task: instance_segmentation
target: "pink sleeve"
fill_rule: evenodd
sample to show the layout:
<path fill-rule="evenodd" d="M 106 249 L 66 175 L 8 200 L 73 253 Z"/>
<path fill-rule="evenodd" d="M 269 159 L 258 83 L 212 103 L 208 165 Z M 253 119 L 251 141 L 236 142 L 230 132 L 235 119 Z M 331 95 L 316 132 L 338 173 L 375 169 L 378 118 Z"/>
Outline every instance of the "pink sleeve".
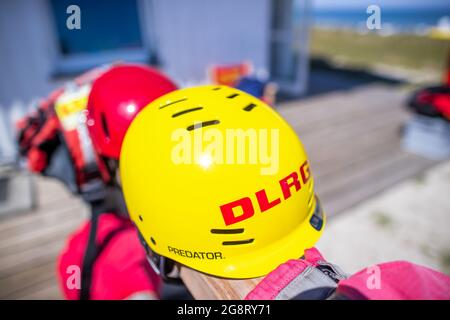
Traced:
<path fill-rule="evenodd" d="M 245 300 L 274 300 L 280 292 L 299 275 L 303 273 L 308 266 L 315 266 L 319 260 L 325 260 L 316 248 L 311 248 L 306 250 L 304 259 L 290 260 L 282 264 L 272 271 L 245 297 Z"/>
<path fill-rule="evenodd" d="M 450 277 L 437 271 L 411 263 L 403 261 L 394 261 L 373 266 L 360 271 L 348 278 L 339 282 L 338 292 L 351 299 L 391 300 L 446 300 L 450 299 Z"/>

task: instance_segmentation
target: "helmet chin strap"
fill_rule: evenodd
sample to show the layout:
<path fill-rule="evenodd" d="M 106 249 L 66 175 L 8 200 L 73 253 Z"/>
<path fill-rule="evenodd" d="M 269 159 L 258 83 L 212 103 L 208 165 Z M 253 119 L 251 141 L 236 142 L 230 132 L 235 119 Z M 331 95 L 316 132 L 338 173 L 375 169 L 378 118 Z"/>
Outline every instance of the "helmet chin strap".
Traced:
<path fill-rule="evenodd" d="M 152 268 L 161 278 L 164 282 L 168 283 L 177 284 L 181 284 L 183 283 L 180 277 L 180 265 L 174 261 L 165 257 L 161 256 L 154 252 L 148 247 L 147 254 L 147 259 L 149 263 Z"/>
<path fill-rule="evenodd" d="M 163 281 L 167 283 L 178 284 L 183 284 L 183 283 L 180 277 L 180 265 L 174 261 L 158 254 L 151 249 L 142 236 L 142 235 L 138 229 L 138 235 L 141 242 L 145 249 L 146 253 L 147 260 L 155 273 L 159 275 Z"/>

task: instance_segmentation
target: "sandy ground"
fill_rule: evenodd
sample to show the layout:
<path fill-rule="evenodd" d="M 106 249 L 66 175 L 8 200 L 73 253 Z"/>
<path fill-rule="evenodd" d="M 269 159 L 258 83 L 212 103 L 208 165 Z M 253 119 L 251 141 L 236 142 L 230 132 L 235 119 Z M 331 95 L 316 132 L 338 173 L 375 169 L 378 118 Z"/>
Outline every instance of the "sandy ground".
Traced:
<path fill-rule="evenodd" d="M 377 196 L 329 220 L 322 237 L 317 246 L 321 251 L 326 259 L 339 265 L 346 271 L 352 273 L 377 263 L 396 260 L 405 260 L 429 267 L 450 274 L 450 160 L 430 169 L 422 175 L 407 180 L 386 190 Z"/>

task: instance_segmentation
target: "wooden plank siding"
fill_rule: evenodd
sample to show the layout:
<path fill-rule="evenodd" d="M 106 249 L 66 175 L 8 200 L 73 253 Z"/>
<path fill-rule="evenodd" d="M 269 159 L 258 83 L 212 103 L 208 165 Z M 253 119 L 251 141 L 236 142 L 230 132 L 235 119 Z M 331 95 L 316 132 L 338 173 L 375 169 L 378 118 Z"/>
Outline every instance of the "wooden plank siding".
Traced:
<path fill-rule="evenodd" d="M 400 147 L 400 128 L 409 117 L 403 106 L 406 93 L 386 86 L 372 85 L 352 91 L 337 92 L 308 99 L 281 104 L 277 109 L 291 124 L 302 140 L 309 155 L 317 192 L 329 217 L 336 215 L 404 179 L 418 174 L 435 162 L 402 151 Z M 0 299 L 56 299 L 61 298 L 55 277 L 55 260 L 67 237 L 87 216 L 87 209 L 77 198 L 70 194 L 58 183 L 45 178 L 37 178 L 38 198 L 38 210 L 0 219 Z M 183 267 L 182 276 L 187 286 L 195 298 L 225 299 L 234 298 L 239 299 L 245 296 L 259 279 L 243 280 L 225 280 L 206 276 Z"/>

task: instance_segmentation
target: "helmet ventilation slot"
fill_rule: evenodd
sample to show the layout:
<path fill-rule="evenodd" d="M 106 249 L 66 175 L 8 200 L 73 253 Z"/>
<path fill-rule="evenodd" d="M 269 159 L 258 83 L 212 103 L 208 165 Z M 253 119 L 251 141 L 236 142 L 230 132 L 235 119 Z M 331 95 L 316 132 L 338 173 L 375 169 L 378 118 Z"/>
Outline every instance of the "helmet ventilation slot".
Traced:
<path fill-rule="evenodd" d="M 194 124 L 187 127 L 187 130 L 190 131 L 204 127 L 218 124 L 221 122 L 218 120 L 209 120 L 211 121 L 207 121 Z"/>
<path fill-rule="evenodd" d="M 176 101 L 171 101 L 162 106 L 159 107 L 159 109 L 162 109 L 169 106 L 177 103 L 182 102 L 187 100 L 187 98 L 182 98 L 184 99 L 174 100 Z"/>
<path fill-rule="evenodd" d="M 248 244 L 253 243 L 254 239 L 246 239 L 248 240 L 231 241 L 226 241 L 222 242 L 222 245 L 226 246 L 229 245 L 237 245 Z"/>
<path fill-rule="evenodd" d="M 201 110 L 204 108 L 202 107 L 197 107 L 195 108 L 187 109 L 176 113 L 172 115 L 172 118 L 174 118 L 188 113 L 196 111 Z"/>
<path fill-rule="evenodd" d="M 237 234 L 242 233 L 244 232 L 244 228 L 240 228 L 238 229 L 211 229 L 211 231 L 209 231 L 213 234 Z"/>
<path fill-rule="evenodd" d="M 250 104 L 243 108 L 243 110 L 248 112 L 253 110 L 254 107 L 255 109 L 256 105 L 257 104 L 251 103 Z"/>
<path fill-rule="evenodd" d="M 101 117 L 102 127 L 104 132 L 108 139 L 109 137 L 110 139 L 110 134 L 109 130 L 108 125 L 105 114 L 103 113 L 101 113 Z"/>

